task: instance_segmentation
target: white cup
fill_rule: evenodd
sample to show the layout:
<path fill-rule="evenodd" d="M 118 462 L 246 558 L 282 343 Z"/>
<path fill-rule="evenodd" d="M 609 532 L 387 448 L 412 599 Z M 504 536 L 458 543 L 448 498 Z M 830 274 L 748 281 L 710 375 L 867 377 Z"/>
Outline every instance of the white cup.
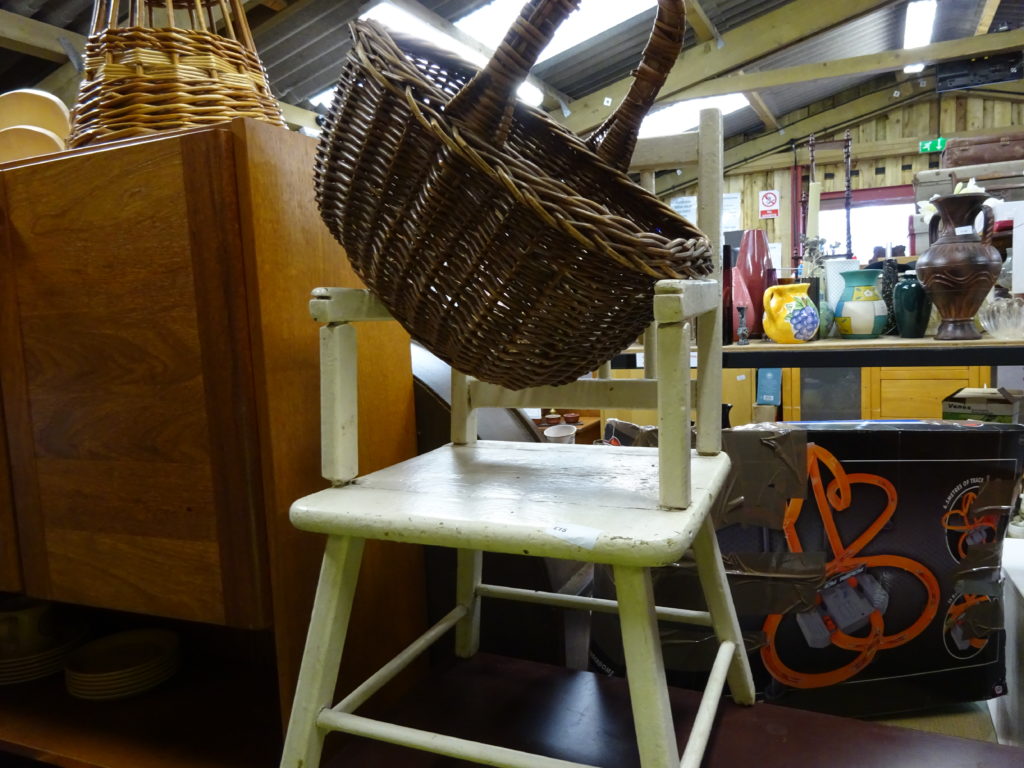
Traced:
<path fill-rule="evenodd" d="M 550 442 L 561 443 L 574 443 L 575 440 L 576 426 L 569 424 L 561 424 L 552 426 L 546 428 L 543 433 L 546 440 Z"/>

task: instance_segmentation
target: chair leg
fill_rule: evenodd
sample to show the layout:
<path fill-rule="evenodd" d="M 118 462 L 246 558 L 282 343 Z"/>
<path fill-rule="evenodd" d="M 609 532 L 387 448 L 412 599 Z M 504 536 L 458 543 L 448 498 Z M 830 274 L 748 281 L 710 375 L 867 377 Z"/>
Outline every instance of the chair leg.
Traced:
<path fill-rule="evenodd" d="M 362 556 L 364 539 L 331 535 L 327 542 L 282 756 L 281 768 L 318 768 L 325 734 L 317 725 L 317 719 L 322 709 L 332 706 L 334 693 Z"/>
<path fill-rule="evenodd" d="M 735 649 L 727 678 L 733 700 L 741 704 L 752 705 L 755 700 L 755 691 L 750 667 L 731 594 L 726 578 L 714 529 L 711 519 L 707 518 L 702 525 L 693 546 L 700 581 L 716 635 L 720 641 L 731 641 L 735 643 Z"/>
<path fill-rule="evenodd" d="M 467 606 L 468 612 L 455 626 L 455 654 L 461 658 L 469 658 L 475 655 L 479 648 L 480 620 L 480 596 L 476 593 L 482 577 L 482 552 L 477 550 L 468 550 L 458 549 L 457 554 L 456 593 L 456 603 Z"/>
<path fill-rule="evenodd" d="M 679 756 L 669 700 L 660 640 L 654 609 L 653 588 L 649 569 L 615 565 L 614 575 L 627 676 L 638 746 L 642 768 L 678 768 Z"/>

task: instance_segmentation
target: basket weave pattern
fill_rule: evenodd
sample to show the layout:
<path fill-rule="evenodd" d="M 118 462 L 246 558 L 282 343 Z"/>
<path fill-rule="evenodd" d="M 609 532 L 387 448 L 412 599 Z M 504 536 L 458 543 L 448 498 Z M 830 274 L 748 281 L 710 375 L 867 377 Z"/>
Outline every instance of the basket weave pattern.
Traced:
<path fill-rule="evenodd" d="M 482 82 L 472 66 L 423 42 L 391 37 L 372 22 L 352 25 L 354 44 L 339 81 L 317 157 L 317 193 L 323 219 L 345 249 L 353 267 L 416 340 L 461 371 L 511 388 L 567 383 L 592 370 L 633 342 L 651 320 L 651 297 L 656 279 L 705 276 L 711 269 L 711 253 L 705 237 L 695 227 L 630 180 L 621 170 L 629 156 L 611 161 L 537 110 L 497 98 L 493 130 L 481 130 L 477 122 L 452 117 L 460 97 L 476 108 L 497 90 L 494 78 Z M 510 33 L 542 45 L 558 21 L 535 13 L 527 30 L 522 17 Z M 632 125 L 618 142 L 631 151 L 636 131 Z M 536 0 L 537 8 L 576 4 Z M 604 141 L 612 131 L 598 129 Z"/>
<path fill-rule="evenodd" d="M 264 69 L 247 33 L 239 41 L 202 29 L 172 27 L 110 26 L 89 36 L 84 55 L 85 72 L 72 118 L 71 147 L 182 128 L 206 126 L 239 117 L 248 117 L 284 126 L 280 109 L 270 90 Z"/>

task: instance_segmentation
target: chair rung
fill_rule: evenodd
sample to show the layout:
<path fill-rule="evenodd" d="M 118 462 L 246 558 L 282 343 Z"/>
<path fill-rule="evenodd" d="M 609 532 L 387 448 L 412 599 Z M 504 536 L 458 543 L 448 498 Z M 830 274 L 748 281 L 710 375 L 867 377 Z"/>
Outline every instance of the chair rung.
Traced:
<path fill-rule="evenodd" d="M 337 712 L 351 712 L 359 707 L 399 673 L 465 616 L 468 610 L 465 605 L 458 605 L 367 679 L 340 702 L 331 709 Z"/>
<path fill-rule="evenodd" d="M 613 614 L 618 613 L 618 603 L 614 600 L 549 592 L 486 584 L 482 584 L 477 587 L 476 593 L 483 597 L 488 597 L 567 608 L 586 610 Z M 703 626 L 712 626 L 712 620 L 709 612 L 665 607 L 655 607 L 655 613 L 659 620 Z"/>
<path fill-rule="evenodd" d="M 722 696 L 727 675 L 737 646 L 733 641 L 722 641 L 719 648 L 706 685 L 680 764 L 680 768 L 699 768 L 701 763 L 717 709 Z"/>
<path fill-rule="evenodd" d="M 353 714 L 323 710 L 316 721 L 320 727 L 456 758 L 464 759 L 500 768 L 595 768 L 589 765 L 557 759 L 492 745 L 384 722 Z"/>

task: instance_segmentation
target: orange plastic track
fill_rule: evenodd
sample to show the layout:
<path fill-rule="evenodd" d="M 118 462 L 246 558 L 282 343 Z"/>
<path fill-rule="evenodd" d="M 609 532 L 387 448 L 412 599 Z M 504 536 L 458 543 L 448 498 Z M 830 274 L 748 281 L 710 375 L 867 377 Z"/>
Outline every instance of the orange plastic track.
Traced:
<path fill-rule="evenodd" d="M 917 578 L 926 591 L 925 605 L 919 617 L 908 627 L 892 634 L 885 634 L 884 617 L 877 609 L 870 614 L 868 633 L 862 637 L 850 635 L 836 629 L 832 631 L 831 642 L 838 647 L 858 653 L 852 661 L 833 670 L 815 673 L 796 671 L 782 661 L 776 646 L 776 636 L 784 614 L 767 615 L 764 627 L 767 643 L 761 650 L 762 661 L 772 676 L 787 685 L 798 688 L 815 688 L 837 684 L 855 675 L 870 663 L 878 651 L 902 645 L 919 635 L 937 614 L 940 598 L 939 585 L 934 575 L 923 564 L 906 557 L 894 555 L 859 556 L 860 551 L 878 535 L 894 514 L 898 496 L 891 482 L 881 476 L 864 473 L 847 474 L 837 459 L 824 448 L 810 443 L 807 450 L 808 473 L 812 489 L 833 558 L 826 565 L 826 577 L 831 578 L 861 567 L 888 567 L 903 570 Z M 867 528 L 848 545 L 842 542 L 835 521 L 835 513 L 848 509 L 852 500 L 852 487 L 857 484 L 872 485 L 882 488 L 888 499 L 885 508 Z M 805 551 L 795 528 L 805 501 L 799 498 L 790 500 L 784 516 L 783 531 L 790 551 L 797 554 Z M 834 478 L 826 487 L 822 478 L 822 464 Z M 850 577 L 851 584 L 856 585 L 855 577 Z"/>
<path fill-rule="evenodd" d="M 954 532 L 962 532 L 957 544 L 958 556 L 962 559 L 967 556 L 967 540 L 970 533 L 980 529 L 990 529 L 994 538 L 999 520 L 997 515 L 989 515 L 973 518 L 971 512 L 973 505 L 977 498 L 974 492 L 964 493 L 960 509 L 950 510 L 943 515 L 941 522 L 945 529 Z M 958 517 L 959 521 L 953 522 Z"/>

